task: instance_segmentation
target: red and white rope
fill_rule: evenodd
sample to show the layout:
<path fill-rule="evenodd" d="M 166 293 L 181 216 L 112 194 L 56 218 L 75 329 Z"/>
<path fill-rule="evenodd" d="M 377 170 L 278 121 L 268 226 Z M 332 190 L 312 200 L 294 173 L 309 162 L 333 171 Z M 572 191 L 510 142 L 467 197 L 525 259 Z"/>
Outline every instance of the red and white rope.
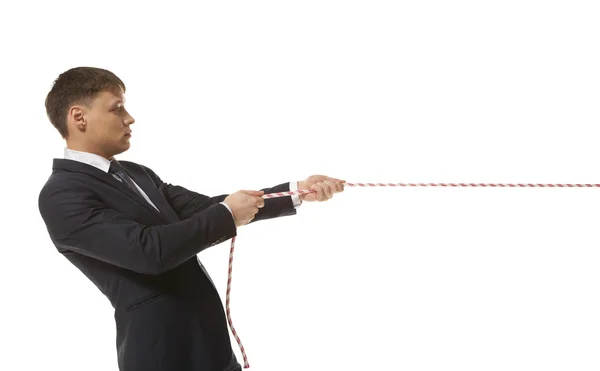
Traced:
<path fill-rule="evenodd" d="M 569 188 L 600 187 L 600 184 L 551 184 L 529 183 L 433 183 L 346 183 L 343 185 L 351 187 L 504 187 L 517 188 L 521 187 Z M 232 237 L 229 260 L 228 276 L 226 296 L 226 312 L 229 325 L 242 353 L 244 361 L 244 368 L 250 368 L 245 350 L 238 335 L 233 325 L 230 314 L 230 300 L 233 256 L 235 245 L 236 237 Z M 308 189 L 298 189 L 300 190 L 273 193 L 262 195 L 264 199 L 312 193 L 316 190 Z"/>

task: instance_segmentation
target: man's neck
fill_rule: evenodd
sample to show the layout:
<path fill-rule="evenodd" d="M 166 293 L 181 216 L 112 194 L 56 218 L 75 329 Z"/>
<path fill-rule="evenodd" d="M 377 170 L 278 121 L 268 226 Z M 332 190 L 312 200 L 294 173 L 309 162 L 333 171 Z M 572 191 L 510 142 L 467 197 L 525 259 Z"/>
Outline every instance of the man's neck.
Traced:
<path fill-rule="evenodd" d="M 79 145 L 75 143 L 73 143 L 67 142 L 66 147 L 67 149 L 75 151 L 89 153 L 97 155 L 102 157 L 110 161 L 110 160 L 114 159 L 114 156 L 110 155 L 110 156 L 106 154 L 101 151 L 94 150 L 84 146 Z"/>

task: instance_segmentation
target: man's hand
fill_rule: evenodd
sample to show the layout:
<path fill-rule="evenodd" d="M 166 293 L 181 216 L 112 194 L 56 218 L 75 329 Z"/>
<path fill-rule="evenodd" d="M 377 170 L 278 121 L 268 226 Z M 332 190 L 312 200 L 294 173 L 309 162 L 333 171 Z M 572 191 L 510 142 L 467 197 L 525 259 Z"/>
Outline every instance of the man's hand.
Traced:
<path fill-rule="evenodd" d="M 299 195 L 301 201 L 313 202 L 316 201 L 320 202 L 330 200 L 335 193 L 342 192 L 344 189 L 345 180 L 342 180 L 321 175 L 314 175 L 307 178 L 306 180 L 298 182 L 298 189 L 314 189 L 316 192 Z"/>
<path fill-rule="evenodd" d="M 223 202 L 227 204 L 231 208 L 236 226 L 240 226 L 250 223 L 260 208 L 264 207 L 264 199 L 260 196 L 264 196 L 264 191 L 255 191 L 241 190 L 227 196 Z"/>

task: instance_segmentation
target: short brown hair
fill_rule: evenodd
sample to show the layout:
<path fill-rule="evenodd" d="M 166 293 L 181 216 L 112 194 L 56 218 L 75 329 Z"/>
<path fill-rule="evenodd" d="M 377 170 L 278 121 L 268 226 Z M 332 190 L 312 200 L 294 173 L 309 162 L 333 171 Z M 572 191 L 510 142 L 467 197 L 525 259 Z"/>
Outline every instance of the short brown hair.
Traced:
<path fill-rule="evenodd" d="M 59 75 L 54 82 L 52 87 L 45 100 L 46 113 L 51 123 L 59 132 L 65 140 L 68 136 L 67 120 L 66 119 L 69 108 L 75 104 L 89 104 L 101 90 L 113 88 L 121 88 L 125 93 L 125 85 L 122 80 L 113 73 L 105 69 L 92 67 L 77 67 L 68 70 Z"/>

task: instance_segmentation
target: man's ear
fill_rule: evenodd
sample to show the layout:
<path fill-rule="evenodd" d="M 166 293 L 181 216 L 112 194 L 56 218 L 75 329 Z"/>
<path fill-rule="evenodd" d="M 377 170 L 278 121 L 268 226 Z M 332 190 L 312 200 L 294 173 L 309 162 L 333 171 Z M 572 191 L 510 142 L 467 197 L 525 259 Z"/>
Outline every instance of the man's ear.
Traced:
<path fill-rule="evenodd" d="M 70 107 L 68 121 L 70 121 L 74 128 L 80 131 L 85 131 L 87 123 L 85 119 L 85 111 L 83 107 L 78 105 Z"/>

